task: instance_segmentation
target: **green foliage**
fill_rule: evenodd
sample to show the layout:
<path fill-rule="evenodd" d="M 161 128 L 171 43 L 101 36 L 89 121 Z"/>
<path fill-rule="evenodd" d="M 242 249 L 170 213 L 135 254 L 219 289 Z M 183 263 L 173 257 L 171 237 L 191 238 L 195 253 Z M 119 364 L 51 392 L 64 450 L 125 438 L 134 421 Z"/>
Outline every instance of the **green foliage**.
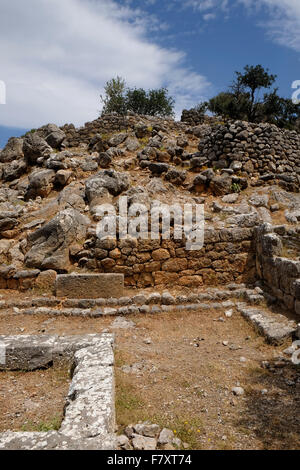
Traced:
<path fill-rule="evenodd" d="M 244 69 L 244 73 L 236 72 L 236 81 L 234 86 L 241 88 L 241 93 L 245 90 L 250 90 L 249 94 L 248 117 L 249 121 L 254 120 L 261 103 L 257 99 L 256 94 L 263 88 L 268 89 L 272 86 L 276 79 L 276 75 L 269 74 L 269 70 L 267 69 L 265 70 L 261 65 L 253 66 L 246 65 Z"/>
<path fill-rule="evenodd" d="M 240 193 L 241 192 L 241 188 L 240 184 L 236 183 L 233 183 L 231 187 L 232 192 L 236 193 Z"/>
<path fill-rule="evenodd" d="M 114 78 L 107 82 L 104 88 L 105 96 L 100 95 L 101 100 L 103 104 L 103 109 L 102 114 L 106 114 L 110 113 L 115 112 L 122 115 L 126 114 L 126 106 L 124 96 L 126 87 L 126 83 L 121 77 L 117 76 L 118 77 Z"/>
<path fill-rule="evenodd" d="M 247 94 L 236 94 L 229 92 L 221 92 L 220 94 L 210 100 L 208 104 L 208 109 L 214 114 L 222 116 L 226 118 L 237 119 L 247 119 L 247 113 L 249 106 L 249 100 Z"/>
<path fill-rule="evenodd" d="M 24 135 L 21 136 L 21 138 L 25 138 L 27 136 L 36 132 L 37 132 L 37 129 L 34 128 L 32 129 L 24 134 Z"/>
<path fill-rule="evenodd" d="M 52 418 L 48 420 L 36 423 L 32 421 L 27 421 L 22 427 L 22 431 L 25 432 L 42 432 L 55 431 L 59 430 L 62 421 L 62 417 L 58 415 L 57 415 Z"/>
<path fill-rule="evenodd" d="M 194 107 L 195 111 L 199 114 L 204 116 L 208 108 L 208 102 L 202 102 L 198 104 Z"/>
<path fill-rule="evenodd" d="M 276 75 L 270 74 L 268 69 L 264 69 L 261 65 L 253 66 L 246 65 L 242 73 L 237 71 L 235 79 L 228 90 L 219 94 L 211 99 L 208 104 L 208 108 L 213 114 L 222 116 L 225 118 L 247 120 L 253 122 L 266 122 L 273 123 L 283 128 L 293 129 L 299 127 L 300 123 L 300 106 L 293 103 L 291 99 L 282 98 L 278 94 L 277 88 L 263 95 L 263 99 L 259 99 L 259 92 L 263 89 L 270 89 L 276 80 Z"/>
<path fill-rule="evenodd" d="M 169 96 L 167 88 L 155 89 L 147 91 L 141 88 L 133 88 L 135 89 L 126 88 L 125 80 L 119 77 L 108 82 L 105 87 L 105 97 L 101 96 L 101 100 L 103 104 L 103 109 L 102 114 L 114 112 L 118 114 L 125 115 L 129 110 L 137 114 L 163 117 L 174 116 L 174 106 L 175 102 L 173 98 Z"/>
<path fill-rule="evenodd" d="M 263 115 L 267 117 L 268 122 L 274 123 L 280 127 L 289 129 L 293 129 L 297 124 L 297 119 L 299 119 L 300 113 L 300 104 L 294 104 L 292 100 L 280 97 L 277 93 L 277 88 L 273 92 L 264 95 L 264 102 L 262 110 L 263 111 Z"/>
<path fill-rule="evenodd" d="M 154 116 L 166 117 L 174 115 L 174 108 L 175 102 L 173 98 L 168 95 L 168 90 L 165 88 L 155 90 L 155 89 L 150 90 L 147 95 L 148 101 L 148 105 L 147 114 Z"/>

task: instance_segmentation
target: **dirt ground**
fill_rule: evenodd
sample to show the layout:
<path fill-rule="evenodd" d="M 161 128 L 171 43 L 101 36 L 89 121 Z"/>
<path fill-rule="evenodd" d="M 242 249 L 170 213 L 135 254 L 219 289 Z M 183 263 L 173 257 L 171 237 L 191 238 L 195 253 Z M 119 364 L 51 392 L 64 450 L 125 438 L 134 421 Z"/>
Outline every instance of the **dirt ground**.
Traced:
<path fill-rule="evenodd" d="M 76 334 L 114 332 L 116 340 L 116 403 L 118 430 L 120 434 L 126 425 L 146 420 L 171 428 L 192 449 L 300 449 L 300 369 L 296 367 L 277 360 L 286 345 L 276 347 L 268 345 L 236 311 L 231 318 L 225 318 L 224 311 L 207 311 L 168 313 L 157 315 L 142 315 L 122 317 L 129 323 L 127 328 L 113 328 L 114 316 L 98 319 L 15 315 L 3 312 L 0 317 L 0 334 Z M 66 376 L 61 382 L 51 370 L 29 373 L 1 373 L 0 378 L 0 430 L 27 427 L 32 420 L 36 425 L 52 420 L 58 410 L 62 410 L 67 387 Z M 23 408 L 26 401 L 44 404 L 45 394 L 49 397 L 46 408 L 35 407 L 33 411 Z M 239 385 L 246 391 L 243 396 L 233 396 L 232 388 Z M 263 367 L 262 361 L 270 363 L 268 368 Z"/>
<path fill-rule="evenodd" d="M 58 429 L 62 420 L 66 394 L 67 394 L 69 386 L 69 375 L 67 370 L 48 368 L 50 369 L 30 372 L 0 372 L 0 432 L 9 430 L 16 431 L 46 431 Z"/>

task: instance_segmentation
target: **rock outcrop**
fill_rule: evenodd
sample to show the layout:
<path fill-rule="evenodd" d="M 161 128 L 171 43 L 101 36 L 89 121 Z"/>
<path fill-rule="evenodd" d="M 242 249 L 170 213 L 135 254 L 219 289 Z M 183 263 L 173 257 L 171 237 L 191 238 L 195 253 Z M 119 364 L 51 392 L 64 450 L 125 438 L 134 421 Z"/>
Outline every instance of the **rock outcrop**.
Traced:
<path fill-rule="evenodd" d="M 59 213 L 56 217 L 39 229 L 28 236 L 28 241 L 29 249 L 26 254 L 25 259 L 25 266 L 32 268 L 38 268 L 43 270 L 52 269 L 58 272 L 66 272 L 70 263 L 69 254 L 69 248 L 72 243 L 85 237 L 87 228 L 89 224 L 88 218 L 82 215 L 77 211 L 73 209 L 67 209 Z"/>

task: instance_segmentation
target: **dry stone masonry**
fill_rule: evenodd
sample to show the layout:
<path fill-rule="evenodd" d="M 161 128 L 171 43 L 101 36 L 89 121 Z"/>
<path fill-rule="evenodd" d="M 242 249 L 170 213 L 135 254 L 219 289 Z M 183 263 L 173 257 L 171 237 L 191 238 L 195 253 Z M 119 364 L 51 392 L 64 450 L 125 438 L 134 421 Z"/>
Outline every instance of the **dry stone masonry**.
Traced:
<path fill-rule="evenodd" d="M 265 283 L 275 297 L 277 299 L 284 304 L 286 308 L 300 315 L 300 258 L 296 259 L 290 259 L 283 256 L 284 247 L 284 243 L 290 239 L 295 239 L 299 240 L 299 231 L 293 229 L 287 230 L 285 226 L 274 227 L 268 224 L 266 224 L 256 229 L 257 265 L 257 271 L 259 276 Z"/>
<path fill-rule="evenodd" d="M 228 169 L 248 177 L 259 177 L 258 184 L 262 185 L 266 182 L 277 180 L 280 186 L 291 191 L 299 192 L 300 182 L 300 136 L 296 131 L 280 130 L 277 126 L 269 124 L 253 124 L 242 121 L 236 121 L 216 125 L 213 127 L 210 135 L 202 140 L 199 145 L 199 150 L 202 160 L 200 164 L 222 169 Z"/>

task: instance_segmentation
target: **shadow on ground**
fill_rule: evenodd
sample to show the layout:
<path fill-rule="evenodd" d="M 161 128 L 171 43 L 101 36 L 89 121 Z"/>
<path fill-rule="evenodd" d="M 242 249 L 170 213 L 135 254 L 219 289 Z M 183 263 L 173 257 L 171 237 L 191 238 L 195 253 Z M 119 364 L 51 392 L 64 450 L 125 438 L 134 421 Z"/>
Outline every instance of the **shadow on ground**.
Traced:
<path fill-rule="evenodd" d="M 253 432 L 261 442 L 264 449 L 285 450 L 295 450 L 300 448 L 300 367 L 284 361 L 274 361 L 268 363 L 267 369 L 258 369 L 250 373 L 248 385 L 246 393 L 244 413 L 237 423 L 238 426 Z M 261 393 L 265 389 L 267 393 Z"/>

